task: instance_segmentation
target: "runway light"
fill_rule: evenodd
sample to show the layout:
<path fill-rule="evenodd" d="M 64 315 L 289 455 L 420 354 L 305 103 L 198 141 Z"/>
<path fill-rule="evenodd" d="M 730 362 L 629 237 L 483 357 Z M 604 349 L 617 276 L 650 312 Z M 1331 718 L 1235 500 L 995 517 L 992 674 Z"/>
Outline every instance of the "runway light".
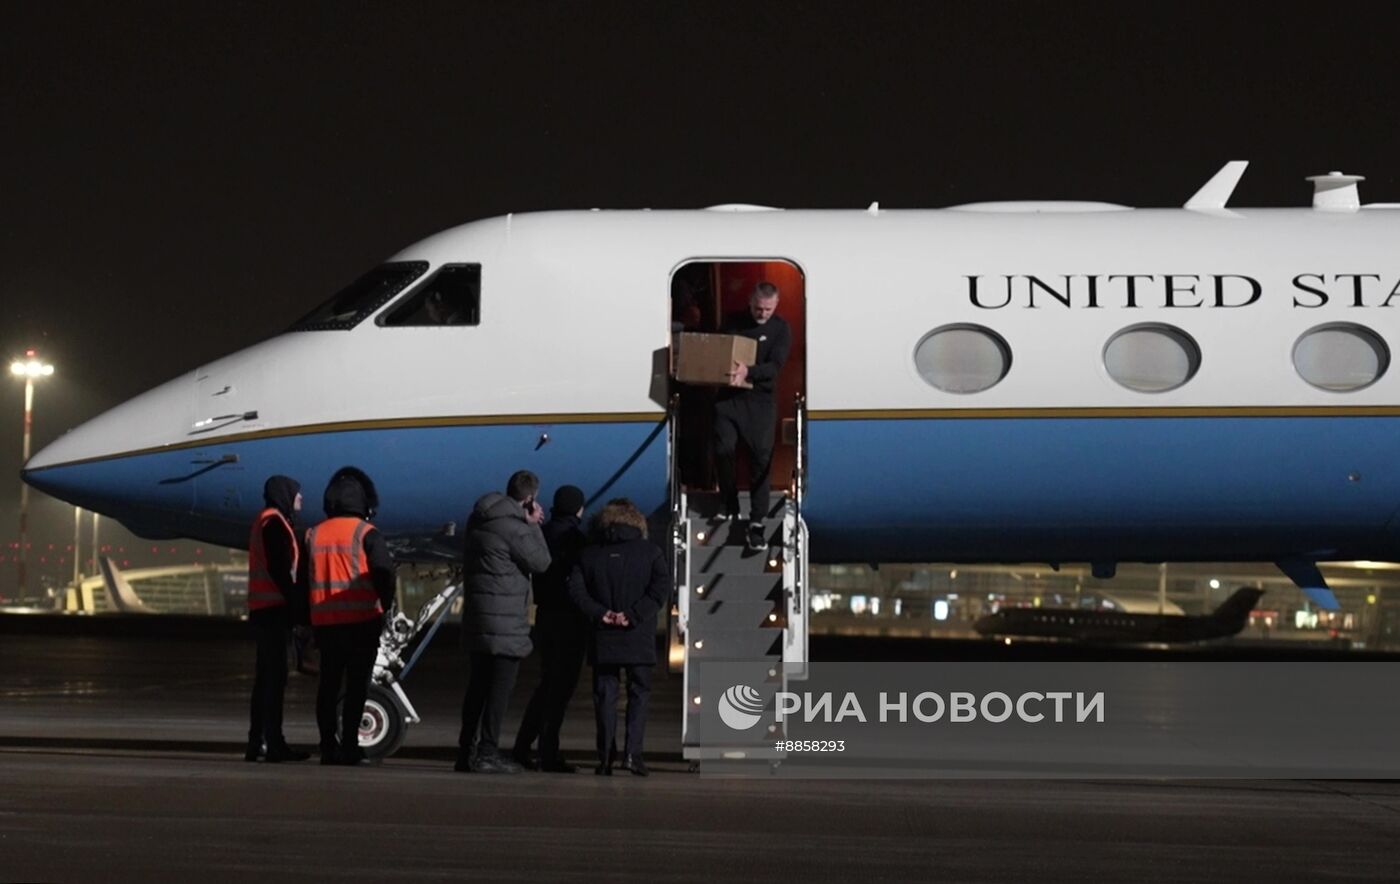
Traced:
<path fill-rule="evenodd" d="M 50 376 L 54 373 L 54 365 L 40 362 L 36 359 L 31 358 L 26 361 L 15 361 L 11 363 L 10 370 L 14 375 L 31 379 Z"/>
<path fill-rule="evenodd" d="M 702 649 L 704 644 L 704 640 L 696 640 L 693 646 L 697 649 Z"/>
<path fill-rule="evenodd" d="M 1211 589 L 1219 589 L 1221 585 L 1219 579 L 1210 579 L 1209 584 Z"/>
<path fill-rule="evenodd" d="M 703 586 L 697 586 L 696 591 L 697 595 L 703 595 L 705 591 L 705 587 Z"/>
<path fill-rule="evenodd" d="M 771 568 L 776 568 L 778 564 L 778 560 L 775 558 L 769 559 L 768 566 Z"/>
<path fill-rule="evenodd" d="M 702 531 L 697 533 L 697 541 L 703 543 L 706 538 L 706 533 Z"/>
<path fill-rule="evenodd" d="M 1009 647 L 1012 643 L 1012 639 L 1008 637 L 1004 639 L 1004 644 Z"/>
<path fill-rule="evenodd" d="M 703 699 L 698 695 L 694 696 L 692 701 L 694 705 L 700 705 Z"/>

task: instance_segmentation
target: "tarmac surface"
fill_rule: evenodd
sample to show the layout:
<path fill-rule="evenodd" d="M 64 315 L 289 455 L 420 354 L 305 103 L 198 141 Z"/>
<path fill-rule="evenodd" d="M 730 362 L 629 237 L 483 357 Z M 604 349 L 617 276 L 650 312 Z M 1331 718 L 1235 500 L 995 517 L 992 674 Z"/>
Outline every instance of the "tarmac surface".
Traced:
<path fill-rule="evenodd" d="M 235 627 L 203 627 L 183 637 L 171 625 L 135 624 L 75 634 L 9 622 L 0 630 L 0 880 L 343 880 L 655 881 L 1170 880 L 1395 880 L 1400 862 L 1400 783 L 1340 781 L 831 781 L 724 779 L 696 776 L 679 757 L 679 678 L 659 679 L 647 740 L 652 777 L 524 773 L 513 777 L 451 772 L 464 670 L 461 651 L 451 638 L 432 647 L 405 685 L 423 718 L 399 754 L 375 767 L 325 768 L 315 764 L 248 764 L 241 759 L 252 648 Z M 293 675 L 288 694 L 288 735 L 293 743 L 315 744 L 311 715 L 315 678 Z M 565 729 L 565 754 L 586 763 L 591 746 L 591 699 L 580 689 Z M 505 731 L 511 736 L 534 676 L 533 667 L 522 674 Z"/>

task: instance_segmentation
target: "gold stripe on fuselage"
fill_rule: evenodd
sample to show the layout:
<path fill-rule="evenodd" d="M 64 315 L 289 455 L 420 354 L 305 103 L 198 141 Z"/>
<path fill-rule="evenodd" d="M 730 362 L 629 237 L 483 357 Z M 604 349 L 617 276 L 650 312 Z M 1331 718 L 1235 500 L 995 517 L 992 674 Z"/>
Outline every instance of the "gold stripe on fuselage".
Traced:
<path fill-rule="evenodd" d="M 812 410 L 808 415 L 812 421 L 888 420 L 1045 419 L 1199 418 L 1216 417 L 1400 417 L 1400 406 L 1209 406 L 1205 407 L 1072 407 L 1050 408 L 975 408 Z M 413 418 L 373 419 L 293 426 L 250 431 L 203 439 L 192 439 L 170 444 L 70 461 L 32 470 L 37 473 L 49 469 L 150 454 L 279 438 L 347 432 L 468 426 L 504 426 L 609 423 L 655 423 L 666 419 L 663 412 L 613 412 L 605 413 L 552 413 L 509 415 L 448 416 Z"/>
<path fill-rule="evenodd" d="M 1069 418 L 1073 419 L 1239 417 L 1273 418 L 1278 417 L 1400 417 L 1400 406 L 1189 406 L 1185 407 L 1070 407 L 1048 408 L 983 408 L 812 410 L 809 415 L 810 420 L 833 421 L 868 420 L 961 419 L 1038 419 Z"/>
<path fill-rule="evenodd" d="M 502 415 L 447 416 L 411 418 L 373 419 L 293 426 L 241 432 L 215 437 L 195 439 L 112 454 L 78 459 L 34 469 L 35 473 L 57 468 L 151 454 L 218 446 L 278 438 L 348 432 L 468 426 L 502 426 L 613 423 L 656 423 L 665 419 L 664 412 L 617 412 L 613 413 L 569 413 Z"/>

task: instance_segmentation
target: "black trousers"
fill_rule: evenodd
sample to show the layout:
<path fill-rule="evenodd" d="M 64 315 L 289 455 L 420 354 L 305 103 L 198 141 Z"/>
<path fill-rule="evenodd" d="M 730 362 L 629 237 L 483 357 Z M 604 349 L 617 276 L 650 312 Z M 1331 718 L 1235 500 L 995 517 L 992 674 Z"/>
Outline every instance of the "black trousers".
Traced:
<path fill-rule="evenodd" d="M 540 648 L 542 669 L 540 681 L 532 694 L 524 714 L 514 746 L 517 753 L 528 752 L 535 740 L 539 739 L 539 758 L 542 763 L 560 760 L 559 740 L 568 705 L 577 686 L 586 650 L 585 626 L 576 615 L 570 612 L 539 614 L 532 638 L 536 647 Z"/>
<path fill-rule="evenodd" d="M 751 521 L 762 521 L 768 514 L 771 483 L 770 474 L 776 427 L 776 406 L 772 397 L 748 393 L 719 400 L 715 406 L 714 432 L 716 467 L 723 506 L 726 512 L 735 513 L 739 510 L 736 471 L 737 443 L 742 442 L 749 453 L 751 473 L 751 505 L 749 517 Z"/>
<path fill-rule="evenodd" d="M 654 665 L 595 665 L 593 671 L 593 694 L 595 707 L 597 750 L 601 764 L 608 765 L 615 740 L 617 720 L 616 707 L 621 674 L 624 669 L 627 675 L 627 692 L 625 754 L 640 759 L 643 751 L 646 718 Z"/>
<path fill-rule="evenodd" d="M 463 704 L 461 731 L 459 735 L 459 750 L 464 754 L 471 753 L 474 745 L 476 753 L 491 754 L 497 751 L 501 726 L 510 695 L 518 674 L 521 658 L 471 652 L 469 681 Z"/>
<path fill-rule="evenodd" d="M 377 618 L 361 623 L 316 627 L 315 632 L 321 655 L 321 669 L 316 702 L 316 714 L 322 751 L 333 749 L 340 745 L 350 748 L 358 748 L 358 732 L 379 643 L 381 620 Z M 345 697 L 341 719 L 341 738 L 338 745 L 336 735 L 336 706 L 343 684 Z"/>
<path fill-rule="evenodd" d="M 250 612 L 249 619 L 256 645 L 256 669 L 250 704 L 249 747 L 266 744 L 269 749 L 285 745 L 283 730 L 284 694 L 288 676 L 287 647 L 290 636 L 290 622 L 285 605 Z"/>

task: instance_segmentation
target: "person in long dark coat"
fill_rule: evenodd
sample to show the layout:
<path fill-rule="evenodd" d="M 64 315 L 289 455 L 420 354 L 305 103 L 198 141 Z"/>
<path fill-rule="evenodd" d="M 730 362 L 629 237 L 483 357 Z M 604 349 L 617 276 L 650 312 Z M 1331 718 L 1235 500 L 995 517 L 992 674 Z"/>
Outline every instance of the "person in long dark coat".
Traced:
<path fill-rule="evenodd" d="M 574 485 L 564 485 L 555 491 L 550 519 L 541 527 L 551 558 L 549 569 L 534 578 L 533 589 L 536 612 L 532 641 L 541 654 L 541 675 L 523 716 L 512 753 L 515 760 L 523 766 L 550 772 L 573 773 L 577 769 L 561 757 L 559 747 L 561 730 L 568 706 L 577 685 L 585 656 L 588 626 L 568 598 L 566 583 L 586 544 L 586 537 L 580 525 L 586 496 Z M 537 738 L 539 742 L 538 762 L 531 757 L 531 746 Z"/>
<path fill-rule="evenodd" d="M 646 519 L 630 500 L 623 498 L 611 500 L 593 522 L 596 544 L 584 550 L 568 581 L 569 598 L 593 626 L 588 653 L 592 667 L 599 764 L 594 773 L 611 775 L 617 716 L 616 707 L 620 679 L 625 670 L 627 680 L 627 722 L 623 767 L 642 777 L 648 773 L 643 760 L 644 733 L 652 674 L 656 661 L 656 615 L 669 600 L 673 589 L 663 550 L 647 539 Z"/>
<path fill-rule="evenodd" d="M 519 773 L 521 766 L 498 753 L 500 729 L 521 660 L 532 651 L 528 613 L 532 574 L 546 572 L 552 557 L 539 525 L 544 521 L 544 510 L 535 499 L 540 486 L 538 476 L 523 470 L 511 475 L 505 494 L 489 493 L 478 500 L 468 521 L 464 560 L 463 631 L 470 656 L 469 683 L 464 697 L 458 757 L 454 769 L 460 772 Z"/>

